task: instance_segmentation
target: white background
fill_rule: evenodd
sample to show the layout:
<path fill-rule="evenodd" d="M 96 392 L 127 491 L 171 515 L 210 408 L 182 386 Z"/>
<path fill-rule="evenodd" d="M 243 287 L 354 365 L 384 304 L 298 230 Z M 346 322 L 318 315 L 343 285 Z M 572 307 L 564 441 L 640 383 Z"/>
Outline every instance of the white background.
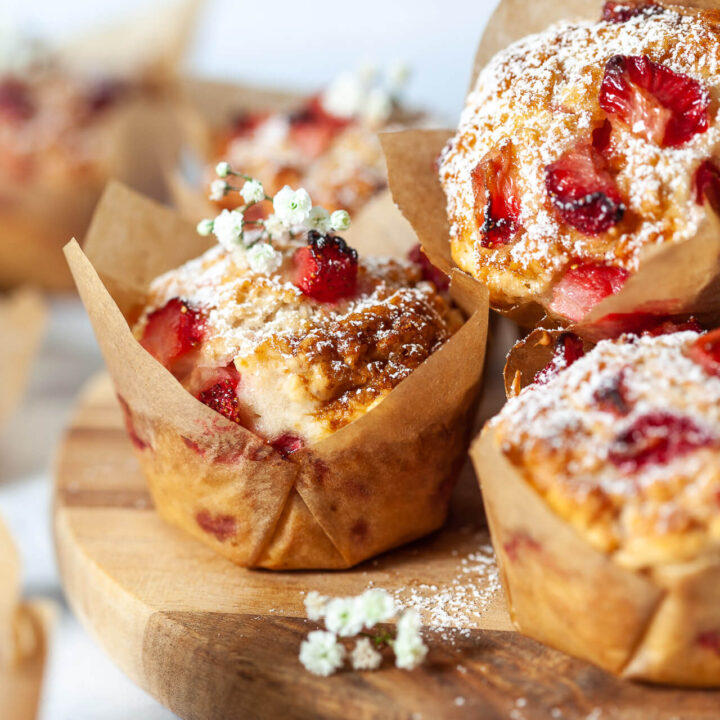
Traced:
<path fill-rule="evenodd" d="M 188 70 L 205 75 L 312 90 L 328 82 L 336 73 L 368 61 L 381 67 L 399 59 L 406 61 L 414 70 L 406 98 L 453 123 L 462 105 L 475 46 L 497 0 L 364 0 L 358 4 L 334 0 L 302 2 L 285 0 L 245 2 L 218 0 L 208 3 L 188 60 Z M 17 539 L 24 562 L 26 594 L 55 598 L 62 609 L 53 647 L 41 717 L 45 720 L 154 720 L 174 717 L 144 693 L 130 684 L 65 609 L 56 569 L 50 533 L 50 468 L 52 456 L 78 389 L 102 364 L 84 313 L 75 300 L 55 300 L 51 303 L 49 331 L 33 375 L 28 397 L 8 428 L 0 432 L 0 510 Z M 47 37 L 66 38 L 149 6 L 136 0 L 32 0 L 0 0 L 0 20 L 10 21 Z"/>

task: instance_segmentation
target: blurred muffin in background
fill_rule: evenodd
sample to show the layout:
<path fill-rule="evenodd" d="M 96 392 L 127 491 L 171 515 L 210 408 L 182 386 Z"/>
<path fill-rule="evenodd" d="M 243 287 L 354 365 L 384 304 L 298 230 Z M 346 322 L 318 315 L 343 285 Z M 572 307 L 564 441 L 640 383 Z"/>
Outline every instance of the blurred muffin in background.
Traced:
<path fill-rule="evenodd" d="M 83 238 L 95 204 L 106 182 L 114 176 L 157 198 L 164 193 L 163 166 L 172 162 L 180 138 L 173 112 L 177 94 L 173 69 L 158 56 L 171 46 L 176 54 L 176 42 L 146 42 L 146 59 L 138 58 L 131 28 L 117 28 L 116 56 L 106 63 L 112 43 L 105 42 L 95 61 L 87 57 L 84 43 L 78 42 L 77 62 L 73 62 L 73 47 L 55 50 L 8 30 L 0 30 L 0 289 L 28 283 L 50 290 L 70 289 L 72 283 L 60 249 L 73 236 Z M 177 33 L 178 18 L 168 25 L 153 24 L 164 33 Z M 125 71 L 121 55 L 128 54 Z"/>

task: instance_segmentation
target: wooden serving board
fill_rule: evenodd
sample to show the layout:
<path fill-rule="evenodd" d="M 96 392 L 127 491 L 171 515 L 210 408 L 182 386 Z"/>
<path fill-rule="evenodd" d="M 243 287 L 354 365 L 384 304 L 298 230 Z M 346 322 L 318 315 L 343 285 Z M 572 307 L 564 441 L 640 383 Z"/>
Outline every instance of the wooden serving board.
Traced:
<path fill-rule="evenodd" d="M 462 718 L 533 720 L 544 718 L 707 720 L 720 717 L 720 693 L 650 687 L 619 681 L 604 672 L 523 637 L 512 630 L 489 549 L 479 492 L 471 469 L 465 468 L 445 531 L 348 571 L 277 573 L 239 569 L 158 518 L 131 449 L 109 379 L 103 375 L 88 384 L 58 455 L 54 515 L 57 552 L 66 592 L 79 618 L 129 677 L 185 720 L 273 718 L 343 719 L 384 718 L 427 720 Z M 371 585 L 388 589 L 403 602 L 421 608 L 431 649 L 425 665 L 411 673 L 395 669 L 389 656 L 380 671 L 365 673 L 345 671 L 324 680 L 305 672 L 298 660 L 299 643 L 316 626 L 304 617 L 303 593 L 314 589 L 329 595 L 356 595 Z"/>

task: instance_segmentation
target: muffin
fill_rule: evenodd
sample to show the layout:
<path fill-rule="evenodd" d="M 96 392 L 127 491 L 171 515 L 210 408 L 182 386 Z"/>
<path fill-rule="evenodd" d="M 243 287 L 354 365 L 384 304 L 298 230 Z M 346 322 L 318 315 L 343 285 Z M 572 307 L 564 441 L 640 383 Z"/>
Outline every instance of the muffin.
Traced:
<path fill-rule="evenodd" d="M 492 306 L 527 326 L 579 326 L 581 334 L 596 338 L 611 335 L 602 324 L 609 317 L 616 324 L 638 312 L 663 316 L 693 313 L 713 321 L 718 315 L 718 144 L 720 133 L 717 104 L 720 51 L 717 17 L 713 12 L 653 4 L 625 5 L 609 2 L 598 21 L 564 21 L 516 43 L 495 56 L 479 74 L 469 94 L 457 131 L 439 153 L 439 178 L 445 197 L 452 262 L 488 286 Z M 419 172 L 406 150 L 388 162 L 399 195 L 410 194 L 409 180 Z M 425 174 L 428 155 L 441 149 L 436 137 L 416 137 L 423 164 L 419 171 Z M 404 200 L 418 233 L 424 217 L 411 206 L 421 200 Z M 424 214 L 440 212 L 434 201 Z M 390 135 L 387 145 L 400 142 Z"/>
<path fill-rule="evenodd" d="M 486 332 L 486 297 L 459 281 L 450 291 L 470 317 L 467 321 L 444 286 L 419 262 L 358 256 L 340 237 L 348 216 L 313 208 L 306 193 L 285 188 L 273 198 L 274 214 L 260 222 L 246 211 L 266 196 L 260 183 L 247 179 L 240 189 L 249 198 L 242 207 L 200 224 L 201 233 L 215 235 L 220 245 L 210 245 L 177 216 L 115 186 L 99 206 L 86 247 L 112 297 L 108 295 L 93 268 L 75 245 L 67 247 L 69 261 L 117 388 L 129 434 L 160 514 L 239 565 L 280 569 L 345 567 L 435 530 L 445 520 L 449 497 L 467 447 L 470 418 L 480 383 L 482 363 L 465 363 L 468 353 L 482 359 Z"/>
<path fill-rule="evenodd" d="M 83 55 L 84 63 L 73 64 L 62 51 L 43 48 L 23 56 L 23 63 L 4 64 L 0 56 L 0 255 L 0 288 L 29 282 L 51 290 L 68 289 L 73 285 L 60 250 L 70 235 L 83 236 L 106 181 L 115 176 L 159 198 L 165 189 L 160 165 L 172 158 L 180 140 L 171 111 L 174 90 L 169 68 L 158 66 L 162 42 L 145 47 L 133 60 L 133 68 L 124 72 L 118 67 L 110 67 L 110 59 Z M 4 48 L 11 59 L 21 55 L 20 49 L 13 53 Z M 175 23 L 160 25 L 169 34 Z"/>
<path fill-rule="evenodd" d="M 523 633 L 627 677 L 657 682 L 704 686 L 720 686 L 720 657 L 717 652 L 720 526 L 716 509 L 720 486 L 718 455 L 720 432 L 720 333 L 701 334 L 691 330 L 658 335 L 630 336 L 603 341 L 563 369 L 559 369 L 523 390 L 486 426 L 472 453 L 482 486 L 490 526 L 514 623 Z"/>
<path fill-rule="evenodd" d="M 407 77 L 407 70 L 397 65 L 383 77 L 370 68 L 340 75 L 323 91 L 308 97 L 289 96 L 284 103 L 278 103 L 275 94 L 267 93 L 267 100 L 238 90 L 236 108 L 227 112 L 222 122 L 211 127 L 202 155 L 206 158 L 204 177 L 207 189 L 211 191 L 216 163 L 226 159 L 234 167 L 260 180 L 272 196 L 286 185 L 305 187 L 318 204 L 332 211 L 343 207 L 354 215 L 370 200 L 387 187 L 385 161 L 376 133 L 383 128 L 401 123 L 416 122 L 419 118 L 402 109 L 398 96 Z M 213 195 L 216 208 L 231 207 L 221 196 Z M 261 215 L 269 210 L 269 205 L 260 205 L 253 211 Z M 212 104 L 207 98 L 204 105 Z"/>

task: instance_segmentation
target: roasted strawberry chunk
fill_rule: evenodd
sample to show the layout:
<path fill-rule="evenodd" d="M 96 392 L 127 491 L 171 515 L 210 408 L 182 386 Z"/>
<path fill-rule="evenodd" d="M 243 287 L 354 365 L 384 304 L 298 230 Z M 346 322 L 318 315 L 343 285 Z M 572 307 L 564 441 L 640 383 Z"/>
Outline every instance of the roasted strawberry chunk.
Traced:
<path fill-rule="evenodd" d="M 408 259 L 420 267 L 423 275 L 423 279 L 434 284 L 437 289 L 442 291 L 447 290 L 450 282 L 448 276 L 432 264 L 422 249 L 421 244 L 416 244 L 408 253 Z"/>
<path fill-rule="evenodd" d="M 598 151 L 591 145 L 580 145 L 564 154 L 559 159 L 546 168 L 546 189 L 556 210 L 564 222 L 587 235 L 597 235 L 608 230 L 623 219 L 625 207 L 614 180 L 607 170 L 605 161 Z"/>
<path fill-rule="evenodd" d="M 186 355 L 200 344 L 204 336 L 205 328 L 205 319 L 203 314 L 181 299 L 176 297 L 167 302 L 163 307 L 151 313 L 148 317 L 141 341 L 142 346 L 160 362 L 167 367 L 171 367 L 173 363 Z"/>
<path fill-rule="evenodd" d="M 649 16 L 662 13 L 665 9 L 653 2 L 618 2 L 615 0 L 608 0 L 604 5 L 601 19 L 606 22 L 619 23 L 627 22 L 634 17 L 641 15 Z"/>
<path fill-rule="evenodd" d="M 197 398 L 201 402 L 233 422 L 240 424 L 240 407 L 237 392 L 240 376 L 235 366 L 231 364 L 224 368 L 219 368 L 213 372 L 204 389 L 198 393 Z"/>
<path fill-rule="evenodd" d="M 325 110 L 320 97 L 315 96 L 302 108 L 289 116 L 291 141 L 306 155 L 311 158 L 319 157 L 327 150 L 335 136 L 349 124 L 349 119 L 334 116 Z"/>
<path fill-rule="evenodd" d="M 612 136 L 612 124 L 607 118 L 602 124 L 593 131 L 592 136 L 592 142 L 593 148 L 603 155 L 605 153 L 610 149 Z"/>
<path fill-rule="evenodd" d="M 334 302 L 355 293 L 358 263 L 356 251 L 348 246 L 342 238 L 330 235 L 323 235 L 313 230 L 308 233 L 308 244 L 297 251 L 294 257 L 295 267 L 295 284 L 303 293 L 316 300 L 323 302 Z"/>
<path fill-rule="evenodd" d="M 714 331 L 700 336 L 691 347 L 689 351 L 689 356 L 696 362 L 704 368 L 706 372 L 712 375 L 720 376 L 720 329 Z"/>
<path fill-rule="evenodd" d="M 0 80 L 0 116 L 15 122 L 21 122 L 29 119 L 35 114 L 35 107 L 31 97 L 29 89 L 27 85 L 21 81 L 11 77 Z"/>
<path fill-rule="evenodd" d="M 712 160 L 705 160 L 699 167 L 696 172 L 694 180 L 697 204 L 702 205 L 707 200 L 712 208 L 716 213 L 720 214 L 720 170 Z"/>
<path fill-rule="evenodd" d="M 585 263 L 571 267 L 553 289 L 553 297 L 549 307 L 552 312 L 574 321 L 580 321 L 603 299 L 618 292 L 622 287 L 629 276 L 628 272 L 622 268 L 590 263 Z"/>
<path fill-rule="evenodd" d="M 617 55 L 608 60 L 600 91 L 599 103 L 602 109 L 625 124 L 635 133 L 663 147 L 674 147 L 684 144 L 697 134 L 707 132 L 709 125 L 709 94 L 706 88 L 693 78 L 675 72 L 663 65 L 650 60 L 647 56 L 627 56 Z"/>
<path fill-rule="evenodd" d="M 553 357 L 546 367 L 539 371 L 535 376 L 533 382 L 537 384 L 546 384 L 555 375 L 559 372 L 569 367 L 577 360 L 585 354 L 584 343 L 576 334 L 567 332 L 563 334 L 558 338 Z"/>
<path fill-rule="evenodd" d="M 691 418 L 662 411 L 655 411 L 639 417 L 624 431 L 615 440 L 608 456 L 611 462 L 626 472 L 634 472 L 647 466 L 665 464 L 676 458 L 687 454 L 697 449 L 713 445 L 716 441 L 707 431 L 697 425 Z"/>
<path fill-rule="evenodd" d="M 475 213 L 480 235 L 480 242 L 483 247 L 493 248 L 509 243 L 519 229 L 520 205 L 519 193 L 512 169 L 512 147 L 507 144 L 488 153 L 473 170 L 471 175 L 474 197 Z"/>
<path fill-rule="evenodd" d="M 294 435 L 286 433 L 271 441 L 270 445 L 284 457 L 287 457 L 301 449 L 305 445 L 302 439 Z"/>

